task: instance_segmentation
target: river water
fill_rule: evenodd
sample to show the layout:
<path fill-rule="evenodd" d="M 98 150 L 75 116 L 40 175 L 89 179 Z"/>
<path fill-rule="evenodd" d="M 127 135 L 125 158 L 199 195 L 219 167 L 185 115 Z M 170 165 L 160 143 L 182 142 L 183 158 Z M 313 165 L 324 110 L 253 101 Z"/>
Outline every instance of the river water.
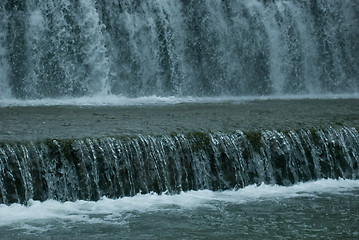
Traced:
<path fill-rule="evenodd" d="M 357 239 L 359 235 L 358 225 L 359 221 L 359 180 L 337 180 L 323 179 L 312 182 L 301 183 L 288 187 L 273 185 L 251 185 L 239 190 L 232 190 L 216 192 L 207 190 L 183 192 L 177 195 L 153 194 L 139 195 L 117 199 L 103 198 L 97 202 L 90 201 L 60 202 L 52 200 L 48 200 L 44 202 L 29 201 L 27 206 L 17 204 L 7 205 L 0 205 L 0 225 L 1 239 L 167 239 L 171 238 L 176 239 Z"/>
<path fill-rule="evenodd" d="M 359 85 L 358 5 L 355 0 L 214 0 L 180 1 L 164 0 L 140 1 L 118 0 L 57 0 L 25 1 L 9 0 L 0 2 L 0 203 L 0 239 L 292 239 L 359 239 L 359 198 L 358 163 L 359 149 L 357 100 L 331 101 L 338 96 L 358 97 Z M 310 101 L 258 101 L 242 104 L 243 99 L 291 98 L 298 99 L 311 97 Z M 207 102 L 201 97 L 216 99 L 213 104 L 191 104 Z M 312 100 L 322 96 L 330 96 L 328 101 Z"/>

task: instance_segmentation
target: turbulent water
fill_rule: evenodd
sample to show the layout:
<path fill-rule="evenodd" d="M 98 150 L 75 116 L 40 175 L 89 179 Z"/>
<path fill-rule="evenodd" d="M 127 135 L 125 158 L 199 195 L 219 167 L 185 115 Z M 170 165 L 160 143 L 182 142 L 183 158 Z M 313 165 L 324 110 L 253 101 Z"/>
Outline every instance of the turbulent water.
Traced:
<path fill-rule="evenodd" d="M 283 131 L 270 129 L 257 132 L 195 132 L 153 136 L 141 135 L 94 138 L 53 139 L 0 141 L 0 239 L 194 239 L 288 239 L 355 239 L 359 237 L 359 181 L 359 128 L 333 127 Z M 286 98 L 348 96 L 359 96 L 359 3 L 355 0 L 78 0 L 2 0 L 0 4 L 0 107 L 39 105 L 118 105 L 165 104 L 183 102 L 218 102 L 246 99 Z"/>
<path fill-rule="evenodd" d="M 155 194 L 139 195 L 129 198 L 113 199 L 103 198 L 98 202 L 86 201 L 81 201 L 60 203 L 51 199 L 45 202 L 31 201 L 26 206 L 15 204 L 8 206 L 0 204 L 0 238 L 5 240 L 24 239 L 155 239 L 283 239 L 291 238 L 296 239 L 357 239 L 359 235 L 358 227 L 359 219 L 358 213 L 359 205 L 359 181 L 338 179 L 340 180 L 319 180 L 314 182 L 302 183 L 289 187 L 285 187 L 274 185 L 252 185 L 236 191 L 213 192 L 208 190 L 183 192 L 178 195 L 159 195 Z"/>
<path fill-rule="evenodd" d="M 325 178 L 359 179 L 359 134 L 355 128 L 342 128 L 338 130 L 330 128 L 325 130 L 291 131 L 285 133 L 277 131 L 254 132 L 245 134 L 239 131 L 232 134 L 218 133 L 214 134 L 196 133 L 186 135 L 178 134 L 170 136 L 165 135 L 158 137 L 140 135 L 136 137 L 90 139 L 78 140 L 52 140 L 24 143 L 0 143 L 0 202 L 7 204 L 16 203 L 26 203 L 31 199 L 43 201 L 49 199 L 64 201 L 73 201 L 78 199 L 97 200 L 104 196 L 112 198 L 135 195 L 139 193 L 145 194 L 150 192 L 176 194 L 183 191 L 208 189 L 213 191 L 242 188 L 252 184 L 277 184 L 287 186 L 300 182 Z"/>
<path fill-rule="evenodd" d="M 3 0 L 0 4 L 0 99 L 16 98 L 21 99 L 78 97 L 99 94 L 111 94 L 131 97 L 150 96 L 198 96 L 299 94 L 353 93 L 359 90 L 359 44 L 357 40 L 359 33 L 359 6 L 356 0 L 280 0 L 273 1 L 259 0 L 195 0 L 152 0 L 148 1 L 108 0 L 99 1 L 93 0 L 72 1 L 68 0 Z"/>

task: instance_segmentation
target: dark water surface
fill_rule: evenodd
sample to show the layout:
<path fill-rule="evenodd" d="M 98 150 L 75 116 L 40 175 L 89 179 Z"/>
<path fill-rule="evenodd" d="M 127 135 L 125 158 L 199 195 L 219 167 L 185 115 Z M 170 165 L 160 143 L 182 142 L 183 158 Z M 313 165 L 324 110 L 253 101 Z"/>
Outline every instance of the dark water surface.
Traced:
<path fill-rule="evenodd" d="M 55 138 L 60 139 L 94 137 L 99 138 L 109 136 L 144 134 L 155 135 L 192 132 L 192 131 L 215 132 L 219 131 L 230 133 L 237 130 L 248 131 L 273 130 L 273 129 L 288 130 L 336 127 L 354 127 L 359 126 L 359 99 L 293 99 L 291 100 L 223 101 L 212 103 L 194 103 L 145 105 L 141 106 L 54 106 L 13 106 L 0 108 L 0 140 L 10 141 L 39 140 Z"/>

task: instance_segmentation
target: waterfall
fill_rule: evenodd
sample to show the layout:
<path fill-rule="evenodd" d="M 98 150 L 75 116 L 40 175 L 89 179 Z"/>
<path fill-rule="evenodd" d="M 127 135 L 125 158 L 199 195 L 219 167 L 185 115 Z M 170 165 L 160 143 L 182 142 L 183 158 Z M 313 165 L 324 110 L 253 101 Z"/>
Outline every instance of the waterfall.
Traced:
<path fill-rule="evenodd" d="M 0 2 L 0 99 L 34 99 L 75 97 L 110 94 L 130 97 L 153 96 L 225 96 L 303 94 L 356 93 L 359 87 L 359 44 L 357 40 L 359 33 L 359 6 L 355 0 L 195 0 L 152 0 L 148 1 L 110 0 L 82 0 L 78 1 L 64 0 L 6 0 Z"/>
<path fill-rule="evenodd" d="M 0 203 L 25 203 L 30 199 L 38 200 L 55 199 L 61 201 L 82 199 L 89 200 L 97 200 L 103 196 L 114 198 L 152 192 L 163 194 L 174 194 L 182 191 L 206 189 L 213 190 L 220 190 L 241 188 L 253 184 L 277 184 L 287 186 L 300 182 L 325 178 L 359 179 L 359 134 L 356 129 L 344 127 L 340 129 L 330 128 L 326 129 L 290 131 L 286 132 L 276 131 L 249 132 L 245 133 L 238 131 L 230 134 L 220 133 L 198 133 L 165 135 L 156 137 L 139 135 L 131 137 L 91 139 L 77 139 L 0 143 Z"/>

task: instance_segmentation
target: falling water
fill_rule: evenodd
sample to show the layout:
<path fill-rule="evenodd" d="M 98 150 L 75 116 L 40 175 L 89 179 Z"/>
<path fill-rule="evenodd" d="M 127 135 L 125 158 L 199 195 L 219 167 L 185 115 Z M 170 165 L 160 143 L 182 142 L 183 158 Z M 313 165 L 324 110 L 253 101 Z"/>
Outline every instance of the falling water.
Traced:
<path fill-rule="evenodd" d="M 356 1 L 348 0 L 286 0 L 267 1 L 263 0 L 212 0 L 190 1 L 155 0 L 147 1 L 107 0 L 102 1 L 90 0 L 71 1 L 67 0 L 49 0 L 33 1 L 7 0 L 0 3 L 0 99 L 17 98 L 21 99 L 74 97 L 112 94 L 130 97 L 151 96 L 223 96 L 303 94 L 348 93 L 358 92 L 359 84 L 359 44 L 357 40 L 359 33 L 359 6 Z"/>
<path fill-rule="evenodd" d="M 236 129 L 237 119 L 228 117 L 227 122 L 217 111 L 215 125 L 226 132 L 193 130 L 183 131 L 178 128 L 153 135 L 145 135 L 144 127 L 150 127 L 146 121 L 137 121 L 132 135 L 127 135 L 117 128 L 124 121 L 144 117 L 142 109 L 153 111 L 152 126 L 157 125 L 158 113 L 147 105 L 138 108 L 132 118 L 125 114 L 125 108 L 116 109 L 123 112 L 106 127 L 111 134 L 103 136 L 98 129 L 105 128 L 97 114 L 81 115 L 77 110 L 85 105 L 92 111 L 92 107 L 108 101 L 120 105 L 139 105 L 145 102 L 175 103 L 180 99 L 197 103 L 199 108 L 206 108 L 205 99 L 213 99 L 224 104 L 225 99 L 282 98 L 339 94 L 352 96 L 359 93 L 359 3 L 354 0 L 53 0 L 2 0 L 0 4 L 0 110 L 5 119 L 0 119 L 2 139 L 0 143 L 0 234 L 1 239 L 163 239 L 171 238 L 182 239 L 204 238 L 243 239 L 315 238 L 358 239 L 359 137 L 355 106 L 341 102 L 346 107 L 334 112 L 340 117 L 322 125 L 325 111 L 314 119 L 313 124 L 299 124 L 301 119 L 281 130 L 268 129 L 280 115 L 301 110 L 297 116 L 314 117 L 304 109 L 291 108 L 290 101 L 278 105 L 287 107 L 271 118 L 267 116 L 274 109 L 250 108 L 246 112 L 249 122 L 253 109 L 263 127 L 251 128 L 245 132 Z M 52 136 L 48 128 L 61 125 L 65 129 L 61 139 L 43 139 Z M 81 127 L 90 122 L 85 116 L 96 122 L 95 134 L 72 135 L 89 128 Z M 78 105 L 59 115 L 56 108 L 42 106 L 47 105 Z M 75 114 L 80 123 L 72 125 L 65 120 L 64 114 Z M 220 127 L 229 121 L 232 125 L 231 130 Z M 23 112 L 11 107 L 14 103 L 22 106 Z M 172 114 L 172 126 L 176 125 L 179 120 Z M 188 118 L 196 126 L 198 116 Z M 191 109 L 194 105 L 188 104 L 184 109 Z M 161 123 L 167 124 L 164 114 Z M 115 108 L 102 109 L 108 112 Z M 24 112 L 33 112 L 25 117 Z"/>
<path fill-rule="evenodd" d="M 91 200 L 98 200 L 103 196 L 114 198 L 154 192 L 159 193 L 179 193 L 183 191 L 208 189 L 215 190 L 237 189 L 253 184 L 267 183 L 288 186 L 296 183 L 325 178 L 338 179 L 336 178 L 359 179 L 359 134 L 355 128 L 343 128 L 336 130 L 332 128 L 324 130 L 305 130 L 284 132 L 268 131 L 244 133 L 239 131 L 232 134 L 217 133 L 213 134 L 195 133 L 185 135 L 179 134 L 156 137 L 139 135 L 135 137 L 74 140 L 53 140 L 23 143 L 0 143 L 0 202 L 8 204 L 16 202 L 24 203 L 31 199 L 39 200 L 54 199 L 62 201 L 73 201 L 78 199 Z"/>

